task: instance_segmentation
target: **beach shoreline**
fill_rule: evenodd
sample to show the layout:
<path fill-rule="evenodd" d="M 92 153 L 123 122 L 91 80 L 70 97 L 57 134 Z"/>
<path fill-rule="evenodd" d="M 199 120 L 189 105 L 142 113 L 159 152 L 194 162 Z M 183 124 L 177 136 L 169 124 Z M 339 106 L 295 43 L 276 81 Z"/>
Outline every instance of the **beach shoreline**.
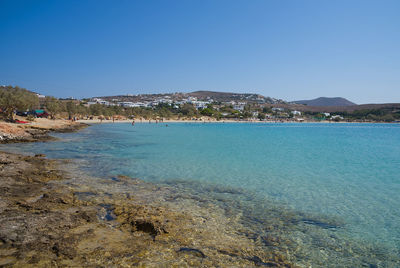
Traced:
<path fill-rule="evenodd" d="M 80 122 L 73 122 L 69 120 L 53 120 L 42 118 L 38 118 L 33 121 L 23 124 L 3 122 L 0 122 L 0 143 L 10 143 L 27 142 L 48 141 L 56 139 L 50 135 L 52 132 L 57 133 L 75 132 L 81 129 L 85 128 L 90 125 Z"/>
<path fill-rule="evenodd" d="M 71 266 L 80 267 L 92 267 L 97 265 L 116 266 L 143 266 L 244 267 L 270 266 L 277 267 L 335 267 L 334 263 L 326 264 L 328 260 L 337 259 L 342 267 L 374 264 L 378 250 L 337 238 L 335 234 L 343 228 L 332 219 L 316 217 L 274 205 L 269 200 L 265 203 L 253 200 L 246 205 L 254 196 L 239 189 L 216 185 L 207 185 L 197 182 L 182 181 L 154 184 L 121 175 L 115 176 L 92 177 L 80 169 L 73 160 L 52 160 L 43 155 L 29 156 L 0 152 L 0 191 L 0 264 L 12 267 L 30 266 L 41 267 Z M 359 259 L 351 257 L 354 251 L 364 257 Z M 309 239 L 316 239 L 317 244 L 304 244 Z M 320 252 L 321 242 L 325 251 Z M 253 204 L 261 204 L 256 210 Z M 312 260 L 309 256 L 318 256 Z"/>
<path fill-rule="evenodd" d="M 267 251 L 255 243 L 241 227 L 240 222 L 224 217 L 218 206 L 212 209 L 216 211 L 211 214 L 209 207 L 205 207 L 191 196 L 184 193 L 177 193 L 167 187 L 161 187 L 135 179 L 123 176 L 107 179 L 94 178 L 75 177 L 59 167 L 60 164 L 68 167 L 68 160 L 61 161 L 45 159 L 45 155 L 27 156 L 0 152 L 0 174 L 2 178 L 0 182 L 0 265 L 10 267 L 23 267 L 27 266 L 44 267 L 93 267 L 99 265 L 124 266 L 128 267 L 169 265 L 200 267 L 214 267 L 218 266 L 243 267 L 271 266 L 276 267 L 294 267 L 279 250 Z M 156 199 L 155 196 L 168 196 L 178 194 L 186 202 L 167 207 L 163 198 Z M 196 208 L 196 213 L 192 213 L 192 206 Z"/>
<path fill-rule="evenodd" d="M 69 160 L 47 160 L 44 155 L 27 156 L 12 153 L 0 152 L 0 250 L 0 266 L 15 267 L 27 266 L 44 267 L 90 267 L 99 265 L 136 266 L 173 265 L 177 266 L 212 267 L 218 266 L 253 267 L 264 265 L 279 267 L 293 267 L 281 252 L 264 250 L 243 234 L 237 234 L 234 228 L 241 228 L 239 223 L 216 213 L 210 218 L 210 208 L 204 207 L 195 199 L 188 195 L 184 204 L 166 206 L 164 198 L 158 199 L 154 197 L 178 195 L 183 198 L 183 193 L 177 193 L 172 189 L 160 187 L 140 180 L 122 176 L 105 179 L 85 177 L 82 173 L 78 176 L 71 173 L 71 164 Z M 25 142 L 42 141 L 52 138 L 47 134 L 55 128 L 42 129 L 44 135 L 39 140 L 30 136 L 21 135 L 11 141 Z M 84 126 L 67 124 L 62 127 L 57 127 L 57 131 L 76 131 Z M 197 209 L 195 214 L 186 208 L 189 204 Z"/>
<path fill-rule="evenodd" d="M 279 123 L 288 124 L 348 124 L 361 124 L 365 123 L 372 124 L 390 124 L 390 122 L 368 122 L 348 121 L 350 122 L 344 121 L 300 121 L 280 121 L 278 120 L 272 121 L 248 120 L 189 120 L 166 120 L 168 119 L 161 120 L 157 120 L 153 119 L 149 120 L 142 120 L 138 119 L 134 120 L 130 119 L 122 120 L 111 120 L 89 119 L 80 119 L 76 122 L 80 122 L 86 124 L 100 124 L 121 123 L 132 124 L 133 120 L 137 124 L 144 124 L 155 123 L 153 124 L 160 123 L 158 124 L 167 123 L 192 123 L 196 124 L 213 123 L 213 124 L 218 123 L 237 123 L 270 124 L 281 124 Z"/>

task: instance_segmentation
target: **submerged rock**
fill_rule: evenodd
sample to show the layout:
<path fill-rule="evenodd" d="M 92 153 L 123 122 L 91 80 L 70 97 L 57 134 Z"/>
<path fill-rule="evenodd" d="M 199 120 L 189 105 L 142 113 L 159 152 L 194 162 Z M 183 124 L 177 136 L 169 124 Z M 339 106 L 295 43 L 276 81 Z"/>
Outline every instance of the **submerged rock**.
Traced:
<path fill-rule="evenodd" d="M 395 267 L 398 257 L 385 255 L 373 248 L 362 248 L 336 238 L 338 224 L 299 214 L 271 205 L 247 206 L 245 201 L 251 197 L 235 193 L 235 199 L 221 198 L 234 192 L 223 190 L 195 194 L 186 188 L 177 188 L 170 185 L 162 187 L 120 175 L 115 179 L 92 178 L 87 176 L 71 176 L 58 168 L 57 162 L 39 157 L 28 157 L 0 152 L 0 265 L 19 267 L 223 267 L 296 267 L 349 267 L 358 267 L 375 262 L 374 258 L 389 267 Z M 63 162 L 63 166 L 70 168 L 69 163 Z M 352 258 L 357 255 L 364 258 Z"/>
<path fill-rule="evenodd" d="M 313 219 L 302 219 L 299 221 L 305 224 L 308 224 L 313 225 L 326 229 L 337 229 L 341 227 L 338 225 L 333 224 L 317 220 Z"/>
<path fill-rule="evenodd" d="M 181 253 L 186 253 L 193 254 L 193 255 L 198 257 L 205 258 L 206 256 L 202 251 L 198 249 L 185 247 L 182 247 L 176 252 Z"/>

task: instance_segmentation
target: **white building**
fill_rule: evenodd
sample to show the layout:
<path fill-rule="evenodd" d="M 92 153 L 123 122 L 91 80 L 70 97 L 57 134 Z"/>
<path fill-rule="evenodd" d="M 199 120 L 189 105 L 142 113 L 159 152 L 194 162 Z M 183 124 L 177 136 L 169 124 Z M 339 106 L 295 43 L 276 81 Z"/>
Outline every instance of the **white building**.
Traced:
<path fill-rule="evenodd" d="M 148 107 L 149 105 L 148 103 L 138 102 L 120 102 L 118 103 L 120 106 L 133 108 L 136 107 Z"/>
<path fill-rule="evenodd" d="M 210 104 L 210 102 L 206 101 L 192 101 L 192 103 L 196 108 L 197 109 L 203 109 L 207 108 L 208 104 Z"/>
<path fill-rule="evenodd" d="M 141 102 L 137 102 L 132 104 L 134 105 L 130 107 L 148 107 L 148 104 L 146 103 Z"/>
<path fill-rule="evenodd" d="M 132 102 L 118 102 L 118 105 L 124 107 L 134 107 L 134 103 Z"/>
<path fill-rule="evenodd" d="M 236 103 L 233 105 L 233 109 L 239 111 L 243 111 L 246 103 L 242 102 L 238 102 L 240 103 Z"/>
<path fill-rule="evenodd" d="M 343 120 L 344 118 L 342 116 L 338 115 L 335 115 L 331 116 L 331 119 L 336 120 L 334 119 L 338 119 Z"/>
<path fill-rule="evenodd" d="M 170 99 L 163 99 L 165 98 L 161 99 L 160 98 L 159 103 L 166 103 L 171 104 L 173 101 Z"/>
<path fill-rule="evenodd" d="M 197 99 L 196 97 L 189 97 L 186 99 L 186 103 L 192 103 L 198 100 Z"/>
<path fill-rule="evenodd" d="M 291 111 L 292 114 L 296 116 L 300 116 L 301 114 L 301 112 L 299 111 L 293 110 L 295 111 Z"/>
<path fill-rule="evenodd" d="M 88 106 L 96 104 L 100 104 L 110 106 L 110 102 L 104 100 L 99 98 L 93 98 L 91 102 L 90 100 L 87 104 Z"/>

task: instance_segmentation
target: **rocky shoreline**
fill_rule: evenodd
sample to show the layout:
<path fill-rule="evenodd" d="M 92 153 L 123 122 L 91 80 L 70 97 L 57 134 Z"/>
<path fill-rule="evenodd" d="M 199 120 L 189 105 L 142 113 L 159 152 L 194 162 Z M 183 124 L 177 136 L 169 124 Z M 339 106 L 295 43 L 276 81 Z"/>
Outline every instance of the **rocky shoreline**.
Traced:
<path fill-rule="evenodd" d="M 0 267 L 311 267 L 382 267 L 375 264 L 377 259 L 385 267 L 396 267 L 398 256 L 383 254 L 381 249 L 342 239 L 339 235 L 342 224 L 327 218 L 317 218 L 279 207 L 271 203 L 255 202 L 249 194 L 226 186 L 206 185 L 185 181 L 173 181 L 157 185 L 121 175 L 113 177 L 96 178 L 84 173 L 74 161 L 45 159 L 45 155 L 27 156 L 12 153 L 0 152 Z M 57 128 L 56 131 L 74 131 L 87 125 L 75 124 L 70 127 Z M 47 137 L 51 127 L 43 130 Z M 25 143 L 34 139 L 24 139 Z"/>
<path fill-rule="evenodd" d="M 257 266 L 276 267 L 293 267 L 280 253 L 265 250 L 257 246 L 252 239 L 243 234 L 244 230 L 238 220 L 226 218 L 223 211 L 213 208 L 215 215 L 210 215 L 210 207 L 203 202 L 177 192 L 173 188 L 161 187 L 135 179 L 122 176 L 106 179 L 73 175 L 63 170 L 70 169 L 69 162 L 45 159 L 43 155 L 29 156 L 0 152 L 0 267 L 146 267 L 253 267 Z M 170 202 L 168 206 L 165 201 L 179 200 L 179 202 Z"/>
<path fill-rule="evenodd" d="M 38 126 L 28 125 L 20 125 L 2 122 L 0 125 L 0 143 L 7 143 L 30 142 L 45 141 L 54 140 L 55 138 L 49 135 L 52 132 L 57 132 L 61 133 L 70 132 L 74 132 L 88 126 L 88 124 L 82 123 L 74 123 L 70 122 L 56 125 L 53 127 L 44 127 L 39 124 Z"/>

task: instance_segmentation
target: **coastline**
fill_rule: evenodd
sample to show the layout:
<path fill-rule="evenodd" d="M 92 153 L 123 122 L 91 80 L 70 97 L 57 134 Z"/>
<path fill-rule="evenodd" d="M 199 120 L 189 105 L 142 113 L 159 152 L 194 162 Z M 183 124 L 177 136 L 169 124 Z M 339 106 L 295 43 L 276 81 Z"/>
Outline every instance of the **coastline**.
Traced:
<path fill-rule="evenodd" d="M 213 267 L 218 266 L 249 267 L 262 266 L 285 267 L 294 267 L 280 251 L 265 251 L 262 247 L 258 247 L 248 235 L 238 219 L 227 218 L 219 208 L 214 207 L 212 212 L 198 200 L 168 187 L 161 187 L 135 179 L 122 176 L 107 179 L 91 178 L 84 174 L 72 173 L 73 165 L 67 160 L 49 160 L 43 155 L 27 156 L 10 153 L 0 152 L 0 237 L 0 266 L 19 267 L 23 266 L 50 267 L 68 266 L 89 267 L 100 265 L 113 266 L 194 266 Z M 48 139 L 49 129 L 41 129 L 44 134 L 41 138 L 20 136 L 10 142 L 28 142 Z M 74 131 L 83 127 L 79 125 L 58 128 L 57 131 Z M 167 198 L 185 198 L 183 202 L 164 204 Z M 243 234 L 235 230 L 242 229 Z"/>
<path fill-rule="evenodd" d="M 90 178 L 77 178 L 58 168 L 60 164 L 68 165 L 67 161 L 48 160 L 39 155 L 34 157 L 0 152 L 1 177 L 0 220 L 0 265 L 14 267 L 28 266 L 43 267 L 93 267 L 97 265 L 138 266 L 157 266 L 162 265 L 215 267 L 219 266 L 242 267 L 270 266 L 275 267 L 294 267 L 280 251 L 266 251 L 256 245 L 253 240 L 245 235 L 246 230 L 241 228 L 240 222 L 224 217 L 222 212 L 216 206 L 214 214 L 210 214 L 210 208 L 197 205 L 198 201 L 179 192 L 180 198 L 186 198 L 185 202 L 177 207 L 164 205 L 164 198 L 154 199 L 154 196 L 164 197 L 176 194 L 171 188 L 158 186 L 124 176 L 108 179 Z M 187 207 L 196 206 L 196 213 Z M 236 232 L 241 229 L 242 234 Z"/>
<path fill-rule="evenodd" d="M 60 132 L 58 133 L 74 132 L 87 127 L 89 125 L 82 122 L 72 122 L 68 120 L 57 120 L 41 119 L 39 118 L 34 121 L 27 124 L 19 124 L 3 122 L 0 122 L 0 143 L 8 143 L 29 142 L 46 141 L 55 140 L 55 138 L 49 135 L 52 132 Z"/>
<path fill-rule="evenodd" d="M 152 119 L 153 120 L 135 120 L 135 124 L 139 124 L 158 123 L 160 124 L 165 123 L 187 123 L 202 124 L 207 123 L 205 124 L 212 123 L 244 123 L 267 124 L 278 124 L 276 123 L 282 124 L 320 124 L 397 124 L 393 122 L 370 122 L 348 121 L 350 122 L 344 121 L 338 121 L 340 122 L 332 121 L 288 121 L 270 121 L 248 120 L 199 120 L 177 120 L 173 119 L 160 121 Z M 76 122 L 78 122 L 90 125 L 91 124 L 99 124 L 122 123 L 131 124 L 133 120 L 132 119 L 128 120 L 110 120 L 88 119 L 80 119 Z"/>
<path fill-rule="evenodd" d="M 379 249 L 340 239 L 337 235 L 342 228 L 341 224 L 325 218 L 319 218 L 278 207 L 269 202 L 251 202 L 261 206 L 257 209 L 244 204 L 253 196 L 233 188 L 181 181 L 155 184 L 124 176 L 98 178 L 91 177 L 84 173 L 70 160 L 48 160 L 43 154 L 35 157 L 18 155 L 10 153 L 0 153 L 0 176 L 2 180 L 0 200 L 0 264 L 17 267 L 25 266 L 46 267 L 66 266 L 91 267 L 98 265 L 113 266 L 151 266 L 254 267 L 258 266 L 277 267 L 322 267 L 374 265 L 375 260 L 386 258 Z M 390 255 L 387 261 L 394 263 L 397 259 Z M 305 243 L 315 239 L 315 246 Z M 353 253 L 364 258 L 353 259 Z M 328 263 L 336 258 L 338 263 Z"/>

